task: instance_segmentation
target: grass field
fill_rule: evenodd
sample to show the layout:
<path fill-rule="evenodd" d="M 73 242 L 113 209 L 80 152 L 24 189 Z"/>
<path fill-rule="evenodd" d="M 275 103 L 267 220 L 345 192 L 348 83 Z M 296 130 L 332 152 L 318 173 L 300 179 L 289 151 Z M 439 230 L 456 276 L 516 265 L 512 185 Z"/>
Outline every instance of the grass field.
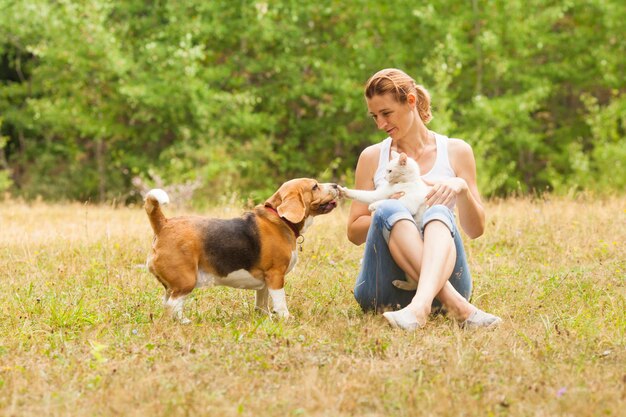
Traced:
<path fill-rule="evenodd" d="M 255 313 L 253 292 L 223 288 L 199 290 L 188 300 L 186 311 L 193 324 L 182 327 L 163 315 L 161 285 L 143 268 L 152 233 L 142 208 L 0 202 L 0 416 L 409 416 L 619 416 L 626 410 L 626 197 L 603 199 L 524 199 L 488 202 L 488 227 L 485 236 L 466 243 L 475 282 L 474 304 L 506 320 L 498 330 L 464 331 L 446 317 L 436 317 L 424 328 L 412 335 L 388 328 L 381 316 L 361 313 L 351 293 L 363 247 L 352 246 L 345 237 L 346 207 L 318 219 L 306 236 L 298 267 L 287 277 L 287 300 L 293 318 L 286 323 Z M 239 207 L 225 207 L 209 213 L 223 218 L 239 215 Z"/>

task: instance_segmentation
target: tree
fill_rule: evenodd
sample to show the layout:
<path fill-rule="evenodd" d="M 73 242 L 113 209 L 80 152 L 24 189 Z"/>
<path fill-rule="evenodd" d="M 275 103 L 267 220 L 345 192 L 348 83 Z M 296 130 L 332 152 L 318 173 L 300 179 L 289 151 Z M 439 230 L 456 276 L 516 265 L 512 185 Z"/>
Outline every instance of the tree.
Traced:
<path fill-rule="evenodd" d="M 149 181 L 152 174 L 174 183 L 199 180 L 203 197 L 239 192 L 255 201 L 268 195 L 278 183 L 290 177 L 310 176 L 349 183 L 357 158 L 362 148 L 383 138 L 366 116 L 362 88 L 369 75 L 384 67 L 401 67 L 432 92 L 435 117 L 431 127 L 450 136 L 465 138 L 474 148 L 478 163 L 480 188 L 487 195 L 576 188 L 624 190 L 624 182 L 609 174 L 622 166 L 624 143 L 624 71 L 626 11 L 617 0 L 578 0 L 570 2 L 436 0 L 425 5 L 406 0 L 387 3 L 368 0 L 301 2 L 288 1 L 164 1 L 148 4 L 139 0 L 121 2 L 93 1 L 0 0 L 0 112 L 4 120 L 0 132 L 8 138 L 2 151 L 5 177 L 10 173 L 12 191 L 27 198 L 38 195 L 58 199 L 133 200 L 133 177 Z"/>

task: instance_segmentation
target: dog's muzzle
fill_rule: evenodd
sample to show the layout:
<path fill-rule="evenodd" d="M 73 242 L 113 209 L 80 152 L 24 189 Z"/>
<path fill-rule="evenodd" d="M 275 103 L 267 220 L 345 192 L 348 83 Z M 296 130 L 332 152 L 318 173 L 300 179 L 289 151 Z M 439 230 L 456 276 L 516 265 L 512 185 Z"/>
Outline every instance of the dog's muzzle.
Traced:
<path fill-rule="evenodd" d="M 317 213 L 324 214 L 328 213 L 337 207 L 337 203 L 333 198 L 340 198 L 340 193 L 338 185 L 333 183 L 328 183 L 323 186 L 328 188 L 325 189 L 328 190 L 330 195 L 333 199 L 329 202 L 323 203 L 318 206 Z"/>
<path fill-rule="evenodd" d="M 337 207 L 337 205 L 336 201 L 333 200 L 329 202 L 324 204 L 320 204 L 319 208 L 319 212 L 323 214 L 329 213 L 331 211 L 335 208 Z"/>

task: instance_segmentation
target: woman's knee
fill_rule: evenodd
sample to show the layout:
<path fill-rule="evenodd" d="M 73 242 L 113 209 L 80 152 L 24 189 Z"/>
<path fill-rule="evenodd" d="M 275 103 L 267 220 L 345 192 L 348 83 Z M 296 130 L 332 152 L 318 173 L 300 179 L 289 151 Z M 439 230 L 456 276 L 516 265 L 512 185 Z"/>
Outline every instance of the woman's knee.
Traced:
<path fill-rule="evenodd" d="M 361 282 L 361 285 L 356 285 L 354 289 L 354 297 L 357 302 L 363 311 L 366 312 L 370 311 L 374 308 L 373 301 L 373 297 L 368 292 L 366 287 Z"/>
<path fill-rule="evenodd" d="M 395 199 L 383 200 L 372 215 L 372 223 L 381 230 L 385 230 L 389 233 L 394 224 L 399 220 L 406 219 L 414 222 L 412 215 L 406 207 L 402 203 Z"/>
<path fill-rule="evenodd" d="M 375 219 L 377 218 L 386 219 L 390 217 L 399 212 L 408 211 L 405 206 L 396 199 L 388 199 L 381 202 L 377 208 L 373 215 Z"/>
<path fill-rule="evenodd" d="M 434 221 L 439 221 L 445 225 L 449 230 L 453 238 L 456 234 L 457 230 L 456 229 L 455 216 L 451 209 L 444 205 L 434 205 L 426 210 L 422 218 L 422 233 L 426 226 L 430 223 Z"/>

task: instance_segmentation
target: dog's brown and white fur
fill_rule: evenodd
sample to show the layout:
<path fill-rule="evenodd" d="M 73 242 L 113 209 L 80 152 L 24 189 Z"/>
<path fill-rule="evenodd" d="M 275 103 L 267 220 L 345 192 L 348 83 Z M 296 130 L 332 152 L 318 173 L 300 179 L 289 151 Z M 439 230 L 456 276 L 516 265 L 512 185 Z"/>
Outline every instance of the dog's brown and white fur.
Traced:
<path fill-rule="evenodd" d="M 253 210 L 233 219 L 221 219 L 198 216 L 165 217 L 160 206 L 169 202 L 167 194 L 160 189 L 150 190 L 145 199 L 145 208 L 155 235 L 147 263 L 149 270 L 165 288 L 164 304 L 174 318 L 183 323 L 190 323 L 183 313 L 183 304 L 186 296 L 195 288 L 208 286 L 223 285 L 235 288 L 256 290 L 256 308 L 269 313 L 268 293 L 272 300 L 273 310 L 280 317 L 289 317 L 284 291 L 285 275 L 294 267 L 297 260 L 296 240 L 312 222 L 314 216 L 327 213 L 336 207 L 335 200 L 339 195 L 337 184 L 320 184 L 313 179 L 303 178 L 287 181 L 263 204 L 256 206 Z"/>

